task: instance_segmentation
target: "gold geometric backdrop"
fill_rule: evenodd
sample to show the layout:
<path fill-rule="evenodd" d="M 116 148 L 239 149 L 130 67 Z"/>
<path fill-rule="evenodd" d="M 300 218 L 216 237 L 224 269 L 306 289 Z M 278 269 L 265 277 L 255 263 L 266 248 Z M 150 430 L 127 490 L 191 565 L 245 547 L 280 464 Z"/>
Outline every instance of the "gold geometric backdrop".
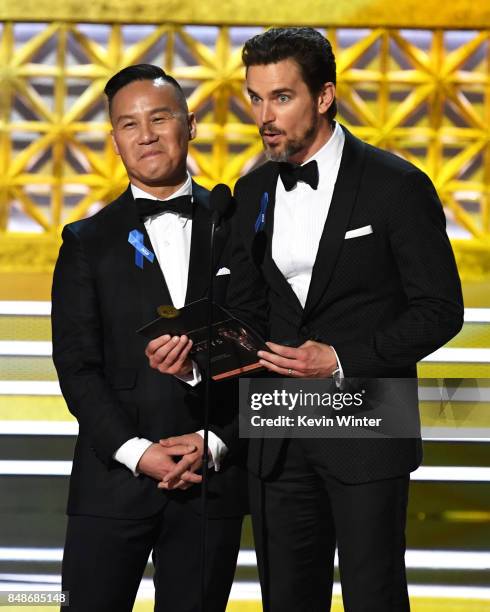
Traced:
<path fill-rule="evenodd" d="M 198 117 L 198 137 L 190 146 L 189 168 L 198 181 L 207 188 L 224 181 L 232 187 L 239 176 L 261 161 L 262 146 L 251 117 L 249 102 L 245 94 L 241 50 L 244 40 L 263 29 L 255 27 L 49 23 L 35 24 L 4 22 L 0 34 L 0 269 L 49 270 L 56 257 L 62 225 L 91 214 L 120 193 L 128 185 L 124 169 L 112 149 L 102 90 L 107 80 L 124 66 L 145 61 L 160 65 L 182 83 L 191 109 Z M 339 119 L 357 135 L 375 145 L 388 149 L 415 163 L 432 178 L 444 204 L 450 232 L 462 274 L 468 278 L 480 277 L 490 272 L 490 31 L 422 30 L 336 28 L 320 30 L 332 41 L 337 59 Z"/>

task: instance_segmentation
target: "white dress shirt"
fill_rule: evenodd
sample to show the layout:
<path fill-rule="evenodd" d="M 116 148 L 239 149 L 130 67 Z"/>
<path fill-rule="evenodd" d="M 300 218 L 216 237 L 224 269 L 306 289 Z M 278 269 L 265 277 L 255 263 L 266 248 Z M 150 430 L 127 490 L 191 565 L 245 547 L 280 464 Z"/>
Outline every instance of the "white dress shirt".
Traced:
<path fill-rule="evenodd" d="M 331 136 L 321 149 L 302 164 L 303 165 L 313 160 L 318 161 L 319 181 L 316 191 L 309 184 L 299 181 L 293 189 L 288 192 L 279 177 L 276 188 L 274 215 L 274 226 L 272 242 L 272 255 L 275 262 L 295 293 L 304 309 L 309 289 L 313 268 L 330 206 L 339 169 L 345 140 L 345 135 L 339 124 L 335 122 L 335 127 Z M 336 354 L 338 365 L 342 374 L 342 369 Z"/>
<path fill-rule="evenodd" d="M 180 215 L 174 212 L 166 211 L 147 218 L 144 222 L 152 247 L 163 274 L 174 306 L 180 309 L 185 303 L 189 267 L 192 230 L 192 219 Z M 127 441 L 114 453 L 113 458 L 126 466 L 137 476 L 136 467 L 143 453 L 151 446 L 152 442 L 142 438 L 135 437 Z M 228 449 L 220 438 L 210 430 L 208 444 L 211 455 L 209 465 L 218 471 L 222 460 Z M 194 387 L 202 380 L 197 364 L 193 361 L 193 372 L 187 376 L 179 377 L 183 381 Z M 190 176 L 187 172 L 187 178 L 184 184 L 167 199 L 169 200 L 179 196 L 192 195 L 192 184 Z M 131 189 L 134 198 L 158 199 L 132 184 Z M 198 434 L 204 437 L 204 431 L 200 430 Z"/>

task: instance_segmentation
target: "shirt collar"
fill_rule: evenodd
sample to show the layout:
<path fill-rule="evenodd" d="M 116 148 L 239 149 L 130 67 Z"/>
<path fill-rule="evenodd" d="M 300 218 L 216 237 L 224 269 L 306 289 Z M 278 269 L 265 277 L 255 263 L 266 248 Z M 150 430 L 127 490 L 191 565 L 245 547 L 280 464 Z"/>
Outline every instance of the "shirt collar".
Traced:
<path fill-rule="evenodd" d="M 170 200 L 180 196 L 190 195 L 192 199 L 192 180 L 188 171 L 187 173 L 187 177 L 185 182 L 178 190 L 162 201 Z M 159 199 L 157 197 L 130 183 L 132 194 L 134 199 L 139 198 L 145 198 L 155 200 Z M 189 220 L 188 218 L 184 216 L 176 215 L 182 227 L 186 226 Z M 145 220 L 145 225 L 150 224 L 161 215 L 149 217 Z"/>
<path fill-rule="evenodd" d="M 330 137 L 324 145 L 313 155 L 300 165 L 303 165 L 313 160 L 317 161 L 318 166 L 321 176 L 323 168 L 328 168 L 333 166 L 341 156 L 345 137 L 344 133 L 339 123 L 335 121 L 335 127 Z"/>

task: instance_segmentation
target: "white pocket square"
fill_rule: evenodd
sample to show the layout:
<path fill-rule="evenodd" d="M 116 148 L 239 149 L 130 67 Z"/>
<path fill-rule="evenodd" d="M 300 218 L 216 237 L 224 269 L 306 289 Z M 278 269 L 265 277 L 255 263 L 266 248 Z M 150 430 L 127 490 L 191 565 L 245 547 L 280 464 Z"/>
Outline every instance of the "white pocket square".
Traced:
<path fill-rule="evenodd" d="M 345 235 L 345 239 L 349 239 L 358 237 L 366 235 L 373 233 L 373 229 L 371 225 L 368 225 L 363 227 L 347 231 Z"/>
<path fill-rule="evenodd" d="M 223 267 L 219 269 L 216 275 L 217 276 L 225 275 L 229 275 L 230 274 L 230 270 L 228 269 L 229 268 Z"/>

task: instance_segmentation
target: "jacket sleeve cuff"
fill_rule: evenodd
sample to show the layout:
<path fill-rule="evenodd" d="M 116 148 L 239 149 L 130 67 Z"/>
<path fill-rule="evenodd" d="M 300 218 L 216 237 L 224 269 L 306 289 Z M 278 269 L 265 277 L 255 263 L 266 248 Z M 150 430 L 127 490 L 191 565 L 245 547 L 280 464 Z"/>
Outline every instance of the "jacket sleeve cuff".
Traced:
<path fill-rule="evenodd" d="M 192 359 L 192 372 L 186 375 L 182 376 L 177 376 L 175 377 L 192 387 L 194 387 L 201 382 L 202 378 L 201 373 L 199 367 L 196 362 Z"/>

